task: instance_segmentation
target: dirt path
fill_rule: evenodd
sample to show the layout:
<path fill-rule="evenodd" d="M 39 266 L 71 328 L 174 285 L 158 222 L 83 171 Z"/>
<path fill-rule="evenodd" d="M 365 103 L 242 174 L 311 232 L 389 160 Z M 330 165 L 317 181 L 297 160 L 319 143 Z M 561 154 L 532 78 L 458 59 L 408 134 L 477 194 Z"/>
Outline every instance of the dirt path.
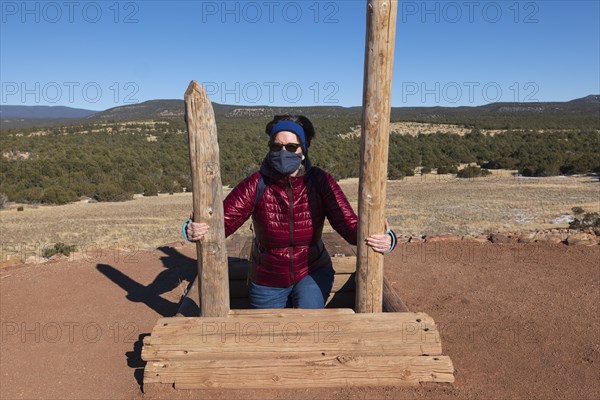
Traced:
<path fill-rule="evenodd" d="M 194 392 L 147 388 L 145 394 L 140 390 L 143 362 L 140 358 L 141 338 L 150 332 L 158 317 L 174 315 L 183 287 L 179 282 L 193 278 L 195 265 L 193 245 L 127 254 L 106 251 L 83 260 L 11 267 L 0 270 L 0 304 L 2 331 L 0 361 L 1 399 L 29 398 L 57 399 L 174 398 L 281 398 L 285 399 L 364 398 L 557 399 L 600 399 L 600 246 L 572 246 L 537 243 L 525 245 L 439 243 L 407 244 L 386 259 L 386 273 L 410 310 L 429 313 L 439 326 L 445 355 L 452 357 L 456 370 L 456 383 L 452 386 L 435 385 L 410 388 L 311 389 L 288 391 L 266 389 L 258 391 L 235 390 Z"/>

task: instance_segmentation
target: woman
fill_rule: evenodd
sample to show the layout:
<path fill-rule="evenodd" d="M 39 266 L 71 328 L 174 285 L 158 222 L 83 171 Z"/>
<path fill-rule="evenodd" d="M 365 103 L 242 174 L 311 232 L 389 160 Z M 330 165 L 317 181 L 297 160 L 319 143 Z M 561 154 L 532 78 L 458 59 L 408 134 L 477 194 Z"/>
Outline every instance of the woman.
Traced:
<path fill-rule="evenodd" d="M 224 201 L 225 236 L 231 235 L 252 215 L 255 235 L 251 260 L 249 291 L 250 304 L 254 308 L 282 308 L 289 306 L 296 308 L 323 308 L 332 288 L 334 275 L 331 259 L 321 240 L 323 225 L 326 216 L 334 229 L 350 244 L 357 245 L 357 217 L 341 189 L 330 174 L 317 167 L 312 167 L 308 155 L 308 149 L 315 134 L 312 123 L 304 116 L 277 116 L 267 124 L 265 131 L 269 137 L 269 150 L 259 170 L 238 184 Z M 397 240 L 385 220 L 386 233 L 373 235 L 366 239 L 366 243 L 375 251 L 381 253 L 391 252 Z M 190 221 L 184 229 L 189 241 L 201 240 L 210 228 L 206 223 Z"/>

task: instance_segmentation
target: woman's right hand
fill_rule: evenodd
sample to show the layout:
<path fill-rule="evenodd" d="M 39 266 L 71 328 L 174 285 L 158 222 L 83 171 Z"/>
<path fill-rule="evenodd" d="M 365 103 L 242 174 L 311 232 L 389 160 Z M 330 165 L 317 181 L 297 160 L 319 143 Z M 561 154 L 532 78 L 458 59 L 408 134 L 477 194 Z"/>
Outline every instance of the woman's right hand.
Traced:
<path fill-rule="evenodd" d="M 186 232 L 189 240 L 193 242 L 201 240 L 205 236 L 209 229 L 209 225 L 205 223 L 190 222 L 187 226 Z M 189 217 L 192 218 L 192 215 Z"/>

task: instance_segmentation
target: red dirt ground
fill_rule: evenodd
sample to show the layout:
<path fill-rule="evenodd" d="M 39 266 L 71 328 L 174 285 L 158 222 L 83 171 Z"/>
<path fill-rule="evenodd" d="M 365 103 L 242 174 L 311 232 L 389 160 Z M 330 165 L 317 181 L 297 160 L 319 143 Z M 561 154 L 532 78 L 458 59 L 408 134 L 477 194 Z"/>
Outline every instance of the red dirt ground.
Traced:
<path fill-rule="evenodd" d="M 77 261 L 66 260 L 38 265 L 23 265 L 0 270 L 2 337 L 0 367 L 1 399 L 29 398 L 62 399 L 218 398 L 345 399 L 379 398 L 394 399 L 596 399 L 600 398 L 600 246 L 572 246 L 537 243 L 527 245 L 455 242 L 451 243 L 405 244 L 385 260 L 386 274 L 411 311 L 426 312 L 434 318 L 441 334 L 444 355 L 451 356 L 456 370 L 454 385 L 431 384 L 405 388 L 394 387 L 280 390 L 266 388 L 258 391 L 234 390 L 178 391 L 170 388 L 140 387 L 144 363 L 140 358 L 141 338 L 150 333 L 158 317 L 175 315 L 182 291 L 181 280 L 190 280 L 195 273 L 195 247 L 191 244 L 129 254 L 109 252 Z"/>

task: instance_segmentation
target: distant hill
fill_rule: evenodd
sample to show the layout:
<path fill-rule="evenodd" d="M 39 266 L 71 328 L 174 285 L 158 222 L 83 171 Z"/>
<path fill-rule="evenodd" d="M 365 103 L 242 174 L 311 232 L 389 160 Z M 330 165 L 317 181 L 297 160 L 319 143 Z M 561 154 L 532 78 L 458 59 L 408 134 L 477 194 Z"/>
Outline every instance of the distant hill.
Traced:
<path fill-rule="evenodd" d="M 122 106 L 114 107 L 85 118 L 90 122 L 109 121 L 118 121 L 135 120 L 155 118 L 160 118 L 179 117 L 183 116 L 184 109 L 182 100 L 151 100 L 145 102 Z"/>
<path fill-rule="evenodd" d="M 267 117 L 278 114 L 304 114 L 312 116 L 342 116 L 351 114 L 360 116 L 360 107 L 321 106 L 299 107 L 276 107 L 260 105 L 254 106 L 248 106 L 226 105 L 213 102 L 212 104 L 216 116 L 221 116 L 230 118 Z M 141 103 L 132 105 L 115 107 L 93 115 L 86 119 L 92 122 L 107 121 L 120 121 L 177 117 L 184 117 L 184 100 L 152 100 Z"/>
<path fill-rule="evenodd" d="M 486 114 L 541 113 L 563 113 L 570 114 L 585 113 L 600 113 L 600 95 L 591 95 L 586 97 L 565 102 L 553 102 L 493 103 L 481 106 L 441 107 L 392 107 L 392 117 L 399 117 L 413 115 L 433 116 L 438 115 L 463 115 L 468 116 Z M 248 106 L 225 105 L 213 102 L 214 115 L 230 118 L 245 117 L 268 117 L 279 114 L 303 114 L 314 118 L 319 117 L 347 116 L 361 118 L 362 107 L 320 106 L 296 107 Z M 137 119 L 152 119 L 170 117 L 184 117 L 184 100 L 152 100 L 140 104 L 116 107 L 93 115 L 86 119 L 93 121 L 106 121 L 110 120 L 119 121 Z"/>
<path fill-rule="evenodd" d="M 480 108 L 493 112 L 520 112 L 524 111 L 543 112 L 581 113 L 596 113 L 600 112 L 600 95 L 590 95 L 585 97 L 565 102 L 537 102 L 515 103 L 494 103 L 483 106 Z"/>
<path fill-rule="evenodd" d="M 52 119 L 56 118 L 61 119 L 79 119 L 88 117 L 98 112 L 98 111 L 60 106 L 31 106 L 9 105 L 0 105 L 0 119 Z"/>
<path fill-rule="evenodd" d="M 98 122 L 174 118 L 184 118 L 184 100 L 165 100 L 153 100 L 135 104 L 116 107 L 100 112 L 65 107 L 31 106 L 1 106 L 2 128 L 53 125 L 81 124 Z M 507 118 L 529 115 L 534 116 L 570 116 L 574 118 L 578 115 L 600 115 L 600 95 L 590 95 L 585 97 L 565 102 L 531 102 L 513 103 L 509 102 L 493 103 L 481 106 L 437 107 L 392 107 L 391 116 L 393 120 L 418 120 L 456 122 L 464 120 L 466 122 L 473 118 L 501 116 Z M 360 119 L 362 107 L 320 106 L 295 107 L 249 106 L 226 105 L 212 102 L 216 117 L 231 118 L 267 118 L 279 114 L 304 114 L 312 118 L 333 117 L 347 117 Z"/>
<path fill-rule="evenodd" d="M 569 101 L 569 103 L 589 103 L 596 104 L 596 105 L 600 104 L 600 95 L 590 95 L 585 97 Z"/>
<path fill-rule="evenodd" d="M 491 103 L 486 105 L 470 107 L 469 106 L 449 107 L 392 107 L 392 116 L 411 115 L 417 114 L 424 115 L 458 115 L 473 116 L 478 115 L 536 113 L 557 114 L 600 114 L 600 95 L 592 95 L 565 102 L 503 102 Z"/>

